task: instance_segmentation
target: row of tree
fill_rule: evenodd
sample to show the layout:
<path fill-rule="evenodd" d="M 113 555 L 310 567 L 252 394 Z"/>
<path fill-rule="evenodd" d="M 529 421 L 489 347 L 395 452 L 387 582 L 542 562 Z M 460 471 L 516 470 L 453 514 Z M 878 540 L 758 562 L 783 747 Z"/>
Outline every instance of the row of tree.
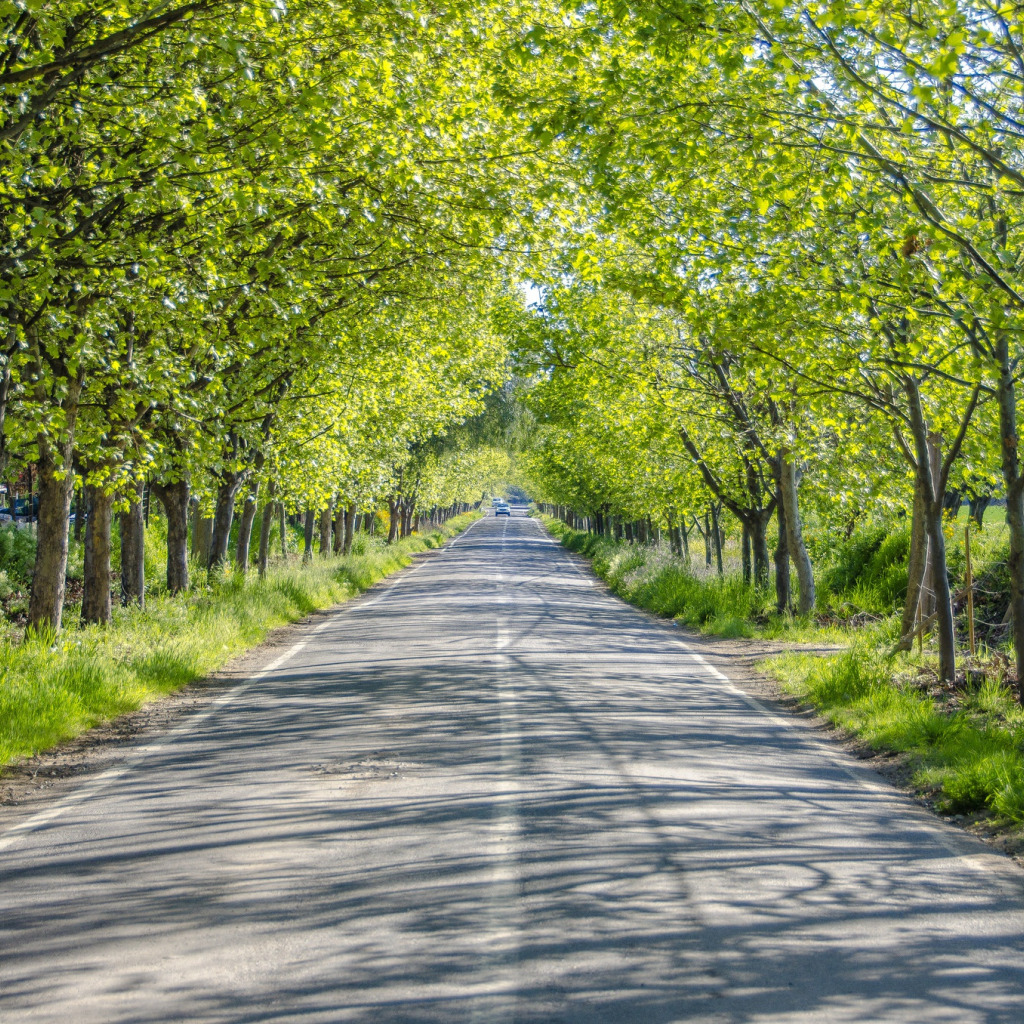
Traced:
<path fill-rule="evenodd" d="M 780 608 L 790 605 L 790 564 L 797 573 L 799 610 L 815 606 L 814 574 L 802 531 L 805 504 L 836 530 L 876 503 L 909 510 L 913 521 L 904 644 L 926 599 L 925 622 L 937 632 L 942 678 L 955 673 L 955 639 L 942 519 L 950 488 L 981 499 L 996 486 L 1007 507 L 1012 619 L 1018 678 L 1024 681 L 1024 498 L 1018 414 L 1024 311 L 1024 160 L 1022 15 L 1019 6 L 972 0 L 922 3 L 896 10 L 890 4 L 743 0 L 724 4 L 590 6 L 534 33 L 515 80 L 548 83 L 537 119 L 547 137 L 571 155 L 553 187 L 576 211 L 558 256 L 536 274 L 544 298 L 519 335 L 519 347 L 539 381 L 533 400 L 547 425 L 534 472 L 548 499 L 592 516 L 610 512 L 635 521 L 652 515 L 666 525 L 724 507 L 742 526 L 757 582 L 767 586 L 773 557 Z M 769 522 L 775 517 L 778 548 L 769 551 Z"/>
<path fill-rule="evenodd" d="M 508 272 L 484 254 L 505 217 L 492 183 L 509 161 L 489 167 L 497 126 L 478 101 L 489 94 L 470 23 L 453 11 L 413 11 L 402 5 L 283 0 L 69 0 L 63 3 L 10 3 L 0 16 L 0 453 L 0 481 L 32 465 L 39 499 L 37 556 L 28 613 L 31 625 L 61 628 L 73 494 L 80 488 L 87 511 L 84 618 L 109 619 L 111 522 L 120 510 L 125 599 L 141 601 L 143 488 L 161 501 L 168 523 L 167 585 L 172 592 L 188 586 L 188 513 L 195 510 L 206 566 L 225 563 L 233 535 L 244 566 L 260 504 L 337 521 L 332 510 L 401 506 L 407 528 L 414 511 L 479 498 L 496 454 L 482 449 L 461 462 L 443 439 L 456 425 L 482 411 L 485 397 L 505 380 L 505 349 L 493 326 L 494 310 L 508 301 Z"/>

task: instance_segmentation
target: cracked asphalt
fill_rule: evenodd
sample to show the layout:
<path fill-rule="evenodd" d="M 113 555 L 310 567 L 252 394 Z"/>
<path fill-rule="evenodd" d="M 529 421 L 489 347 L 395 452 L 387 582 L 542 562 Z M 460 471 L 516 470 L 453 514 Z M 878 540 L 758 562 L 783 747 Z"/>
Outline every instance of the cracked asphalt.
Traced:
<path fill-rule="evenodd" d="M 0 1021 L 93 1024 L 129 1022 L 448 1024 L 455 1022 L 1015 1022 L 1024 1018 L 1024 876 L 1011 863 L 927 814 L 801 720 L 774 713 L 734 685 L 686 644 L 685 634 L 610 597 L 534 520 L 484 518 L 441 551 L 310 627 L 260 671 L 104 773 L 85 779 L 0 837 Z"/>

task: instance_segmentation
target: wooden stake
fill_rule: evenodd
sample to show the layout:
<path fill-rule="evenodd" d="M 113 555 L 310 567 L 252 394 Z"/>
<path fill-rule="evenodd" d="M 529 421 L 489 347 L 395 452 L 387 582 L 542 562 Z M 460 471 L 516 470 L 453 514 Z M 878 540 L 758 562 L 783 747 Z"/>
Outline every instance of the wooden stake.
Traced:
<path fill-rule="evenodd" d="M 970 653 L 973 659 L 976 653 L 974 613 L 973 590 L 973 580 L 970 541 L 970 528 L 968 524 L 965 528 L 966 579 L 969 644 Z"/>

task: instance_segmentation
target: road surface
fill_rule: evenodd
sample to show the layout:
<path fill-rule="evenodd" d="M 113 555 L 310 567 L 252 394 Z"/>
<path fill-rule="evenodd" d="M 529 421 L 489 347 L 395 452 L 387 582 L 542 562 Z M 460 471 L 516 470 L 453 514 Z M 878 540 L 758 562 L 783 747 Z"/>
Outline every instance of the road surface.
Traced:
<path fill-rule="evenodd" d="M 1024 1019 L 1024 920 L 1020 872 L 916 807 L 797 718 L 777 717 L 746 696 L 686 647 L 684 634 L 609 597 L 533 520 L 490 516 L 444 549 L 312 627 L 258 676 L 134 755 L 125 766 L 85 784 L 0 839 L 0 1021 L 99 1024 L 181 1021 L 250 1024 L 521 1022 L 1016 1022 Z"/>

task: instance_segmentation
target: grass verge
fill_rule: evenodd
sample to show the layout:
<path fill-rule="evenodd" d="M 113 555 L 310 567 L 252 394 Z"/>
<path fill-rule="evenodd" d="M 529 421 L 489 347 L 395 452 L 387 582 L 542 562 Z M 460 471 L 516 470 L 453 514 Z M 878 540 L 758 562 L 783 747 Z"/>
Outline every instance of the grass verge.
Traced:
<path fill-rule="evenodd" d="M 22 642 L 0 641 L 0 767 L 80 734 L 98 723 L 136 709 L 151 699 L 191 683 L 224 665 L 231 657 L 261 642 L 270 630 L 350 598 L 409 563 L 414 553 L 438 546 L 480 517 L 476 512 L 451 519 L 442 530 L 410 537 L 391 546 L 369 538 L 357 538 L 357 549 L 347 557 L 272 568 L 263 580 L 229 573 L 214 585 L 177 597 L 158 597 L 148 602 L 146 610 L 117 609 L 110 627 L 70 627 L 58 636 L 30 636 Z"/>
<path fill-rule="evenodd" d="M 819 657 L 794 651 L 768 660 L 762 665 L 787 691 L 814 706 L 823 717 L 878 750 L 905 754 L 915 788 L 933 800 L 942 813 L 978 814 L 1015 825 L 1024 822 L 1024 712 L 1006 685 L 989 676 L 976 688 L 941 687 L 932 671 L 908 657 L 889 658 L 866 638 L 838 656 Z"/>
<path fill-rule="evenodd" d="M 850 640 L 850 630 L 838 624 L 819 624 L 813 618 L 779 614 L 774 607 L 774 594 L 761 591 L 745 583 L 739 575 L 700 575 L 665 548 L 632 545 L 574 530 L 552 517 L 538 516 L 548 531 L 567 548 L 588 558 L 596 574 L 619 596 L 631 604 L 664 617 L 673 618 L 704 633 L 727 637 L 759 637 L 765 639 L 783 639 L 794 642 L 843 643 Z"/>
<path fill-rule="evenodd" d="M 944 813 L 972 815 L 998 829 L 1024 823 L 1024 712 L 998 673 L 1005 656 L 991 655 L 979 686 L 940 686 L 931 664 L 935 656 L 889 655 L 899 626 L 895 616 L 885 616 L 856 628 L 822 625 L 813 621 L 776 615 L 768 605 L 772 595 L 760 595 L 736 577 L 698 576 L 664 550 L 627 545 L 574 530 L 545 515 L 544 525 L 564 546 L 589 558 L 596 573 L 622 598 L 639 607 L 719 636 L 825 642 L 841 641 L 851 645 L 843 653 L 827 656 L 794 650 L 761 663 L 761 669 L 779 681 L 785 690 L 814 707 L 826 720 L 877 750 L 903 755 L 914 787 Z"/>

